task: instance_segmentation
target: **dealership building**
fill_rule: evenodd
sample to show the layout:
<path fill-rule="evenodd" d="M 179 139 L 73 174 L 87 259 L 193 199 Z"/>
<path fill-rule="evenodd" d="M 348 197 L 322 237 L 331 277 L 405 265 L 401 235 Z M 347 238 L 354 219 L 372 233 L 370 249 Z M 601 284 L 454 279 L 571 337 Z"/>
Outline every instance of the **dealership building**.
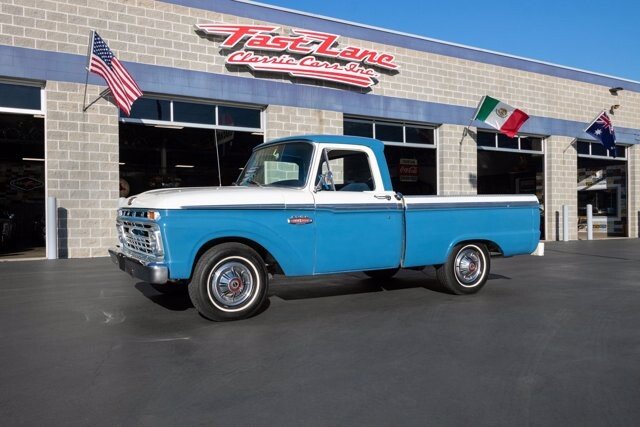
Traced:
<path fill-rule="evenodd" d="M 592 204 L 596 238 L 638 237 L 640 202 L 640 83 L 595 73 L 247 1 L 221 0 L 5 0 L 0 7 L 0 230 L 4 230 L 0 259 L 44 256 L 45 198 L 58 198 L 58 247 L 61 258 L 107 256 L 106 249 L 116 243 L 115 216 L 119 198 L 158 188 L 232 185 L 256 145 L 273 138 L 304 134 L 342 134 L 374 137 L 383 141 L 394 188 L 405 195 L 536 194 L 540 202 L 542 239 L 555 240 L 563 238 L 563 206 L 568 206 L 569 239 L 585 238 L 586 206 Z M 144 93 L 127 116 L 118 110 L 101 77 L 85 73 L 91 29 L 96 31 L 125 65 Z M 486 94 L 527 112 L 531 116 L 515 138 L 509 138 L 479 122 L 470 122 L 479 102 Z M 615 158 L 583 130 L 603 109 L 609 113 L 616 130 L 618 145 Z"/>

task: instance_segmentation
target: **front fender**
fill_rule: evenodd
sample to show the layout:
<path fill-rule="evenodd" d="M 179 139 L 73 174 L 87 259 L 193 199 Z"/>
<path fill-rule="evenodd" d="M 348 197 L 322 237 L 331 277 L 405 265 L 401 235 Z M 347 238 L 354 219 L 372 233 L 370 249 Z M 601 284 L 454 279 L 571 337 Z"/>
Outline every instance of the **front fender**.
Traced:
<path fill-rule="evenodd" d="M 315 234 L 313 225 L 307 226 L 293 226 L 287 222 L 289 217 L 295 214 L 290 211 L 280 210 L 176 210 L 166 211 L 163 215 L 162 232 L 165 249 L 165 261 L 169 269 L 170 279 L 189 279 L 200 248 L 213 240 L 225 238 L 236 238 L 250 240 L 265 248 L 277 261 L 286 275 L 300 275 L 311 274 L 313 270 L 313 255 Z"/>

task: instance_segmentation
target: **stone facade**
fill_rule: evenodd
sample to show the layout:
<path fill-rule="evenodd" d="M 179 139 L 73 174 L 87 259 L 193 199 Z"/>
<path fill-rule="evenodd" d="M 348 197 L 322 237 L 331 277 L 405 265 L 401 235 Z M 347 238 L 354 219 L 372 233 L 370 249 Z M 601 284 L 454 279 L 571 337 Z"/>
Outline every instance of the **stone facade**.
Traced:
<path fill-rule="evenodd" d="M 629 162 L 628 166 L 629 176 L 629 237 L 640 237 L 640 147 L 635 146 L 633 149 L 629 150 Z"/>
<path fill-rule="evenodd" d="M 614 97 L 605 86 L 362 40 L 340 36 L 339 45 L 349 44 L 394 54 L 401 70 L 397 73 L 381 72 L 379 83 L 369 90 L 347 88 L 333 84 L 267 74 L 254 75 L 245 68 L 225 66 L 226 53 L 218 49 L 219 38 L 204 36 L 194 31 L 194 24 L 207 22 L 231 24 L 267 24 L 260 21 L 158 1 L 141 0 L 4 0 L 0 6 L 0 45 L 85 56 L 90 30 L 96 29 L 122 61 L 254 79 L 258 78 L 294 85 L 314 85 L 356 93 L 474 108 L 483 95 L 490 94 L 526 111 L 531 115 L 586 123 L 599 111 L 614 104 L 621 104 L 614 117 L 616 126 L 640 130 L 640 93 L 626 89 Z M 86 111 L 82 112 L 84 84 L 47 80 L 46 85 L 46 164 L 47 194 L 58 198 L 60 209 L 60 240 L 61 256 L 75 257 L 102 256 L 115 241 L 114 214 L 118 196 L 118 112 L 111 102 L 101 99 Z M 570 239 L 577 239 L 577 156 L 574 139 L 552 135 L 545 140 L 546 221 L 547 239 L 553 240 L 562 238 L 562 205 L 570 207 Z M 444 123 L 437 127 L 438 191 L 440 195 L 475 194 L 477 186 L 477 156 L 475 127 L 462 139 L 464 126 Z M 338 107 L 331 111 L 287 105 L 267 105 L 264 116 L 265 140 L 304 133 L 342 134 L 344 110 Z M 640 145 L 629 148 L 629 228 L 631 236 L 638 236 L 640 203 Z M 105 86 L 90 86 L 87 98 L 93 101 Z M 291 27 L 281 26 L 280 33 L 290 33 Z M 19 79 L 20 75 L 5 75 L 0 77 Z"/>
<path fill-rule="evenodd" d="M 46 132 L 46 163 L 47 195 L 56 197 L 58 202 L 59 230 L 59 257 L 84 257 L 105 256 L 107 248 L 115 244 L 116 234 L 114 221 L 119 191 L 119 157 L 117 110 L 110 102 L 101 98 L 83 113 L 84 85 L 70 83 L 48 82 L 46 88 L 47 113 L 45 122 Z M 88 103 L 98 98 L 101 88 L 96 86 L 89 86 L 87 92 Z"/>
<path fill-rule="evenodd" d="M 341 135 L 343 132 L 343 125 L 342 114 L 336 112 L 274 105 L 270 105 L 266 109 L 265 140 L 303 134 L 332 134 Z"/>
<path fill-rule="evenodd" d="M 563 221 L 563 206 L 567 205 L 569 209 L 569 240 L 577 239 L 578 228 L 577 209 L 577 152 L 575 146 L 575 140 L 571 138 L 552 136 L 546 140 L 546 155 L 547 187 L 545 213 L 547 240 L 562 240 L 564 234 Z"/>
<path fill-rule="evenodd" d="M 463 126 L 443 125 L 438 130 L 438 195 L 473 195 L 477 193 L 477 153 L 475 141 L 476 135 L 472 129 L 467 132 Z"/>

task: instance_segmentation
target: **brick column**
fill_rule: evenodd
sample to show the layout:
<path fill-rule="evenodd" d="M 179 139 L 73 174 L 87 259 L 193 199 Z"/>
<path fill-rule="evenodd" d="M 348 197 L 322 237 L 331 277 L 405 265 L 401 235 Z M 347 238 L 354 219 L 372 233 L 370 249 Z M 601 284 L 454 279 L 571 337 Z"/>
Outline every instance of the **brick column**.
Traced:
<path fill-rule="evenodd" d="M 119 156 L 118 113 L 115 106 L 103 99 L 92 105 L 86 112 L 82 112 L 84 84 L 47 82 L 46 89 L 46 164 L 47 196 L 55 196 L 58 200 L 59 229 L 58 234 L 59 256 L 65 258 L 108 256 L 106 249 L 116 243 L 116 235 L 114 223 L 119 191 Z M 103 87 L 89 86 L 87 96 L 88 101 L 96 99 Z"/>
<path fill-rule="evenodd" d="M 438 161 L 438 195 L 473 195 L 477 194 L 477 157 L 476 134 L 472 129 L 467 136 L 462 139 L 463 133 L 465 126 L 451 125 L 446 124 L 439 127 L 438 132 L 438 145 L 437 149 Z"/>
<path fill-rule="evenodd" d="M 569 240 L 577 240 L 578 236 L 577 225 L 577 153 L 573 138 L 556 136 L 552 136 L 546 140 L 546 154 L 545 158 L 546 168 L 546 187 L 547 193 L 546 197 L 545 216 L 547 235 L 546 240 L 562 240 L 563 231 L 562 205 L 569 205 Z"/>
<path fill-rule="evenodd" d="M 629 205 L 629 237 L 640 238 L 640 145 L 634 145 L 627 149 L 629 184 L 628 195 Z"/>
<path fill-rule="evenodd" d="M 301 108 L 276 105 L 271 105 L 267 107 L 265 114 L 265 141 L 276 138 L 296 135 L 313 134 L 335 134 L 339 135 L 343 133 L 343 125 L 342 114 L 338 112 L 322 110 Z"/>

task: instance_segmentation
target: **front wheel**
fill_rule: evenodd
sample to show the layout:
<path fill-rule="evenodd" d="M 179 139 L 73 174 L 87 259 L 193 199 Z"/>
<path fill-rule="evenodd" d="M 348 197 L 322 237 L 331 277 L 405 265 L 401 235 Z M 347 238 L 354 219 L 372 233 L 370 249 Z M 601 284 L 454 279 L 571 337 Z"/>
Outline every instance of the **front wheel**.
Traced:
<path fill-rule="evenodd" d="M 208 319 L 216 321 L 236 320 L 249 317 L 257 311 L 265 301 L 267 295 L 268 277 L 265 264 L 261 257 L 251 248 L 245 245 L 237 243 L 224 243 L 210 249 L 203 254 L 197 263 L 189 289 L 189 295 L 194 306 L 201 315 Z"/>
<path fill-rule="evenodd" d="M 490 255 L 485 245 L 481 243 L 463 243 L 455 246 L 451 252 L 445 264 L 437 267 L 436 274 L 439 281 L 448 291 L 454 294 L 470 294 L 478 292 L 485 284 L 488 278 L 490 267 Z"/>

